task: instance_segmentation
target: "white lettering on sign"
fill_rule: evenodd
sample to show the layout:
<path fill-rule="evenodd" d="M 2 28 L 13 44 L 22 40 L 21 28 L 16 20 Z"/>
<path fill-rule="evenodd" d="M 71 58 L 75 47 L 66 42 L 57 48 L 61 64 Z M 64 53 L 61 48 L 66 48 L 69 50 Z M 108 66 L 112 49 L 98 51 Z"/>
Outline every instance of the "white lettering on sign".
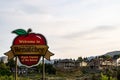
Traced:
<path fill-rule="evenodd" d="M 32 41 L 23 40 L 19 40 L 19 43 L 35 43 L 35 41 L 34 41 L 30 40 Z"/>

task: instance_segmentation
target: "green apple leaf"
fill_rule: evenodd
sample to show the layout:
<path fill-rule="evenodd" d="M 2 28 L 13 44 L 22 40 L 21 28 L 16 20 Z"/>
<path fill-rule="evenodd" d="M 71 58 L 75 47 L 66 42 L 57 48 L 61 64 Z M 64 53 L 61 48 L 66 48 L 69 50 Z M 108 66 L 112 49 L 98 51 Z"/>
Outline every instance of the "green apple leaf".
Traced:
<path fill-rule="evenodd" d="M 18 29 L 11 32 L 14 33 L 18 35 L 24 35 L 29 34 L 23 29 Z"/>

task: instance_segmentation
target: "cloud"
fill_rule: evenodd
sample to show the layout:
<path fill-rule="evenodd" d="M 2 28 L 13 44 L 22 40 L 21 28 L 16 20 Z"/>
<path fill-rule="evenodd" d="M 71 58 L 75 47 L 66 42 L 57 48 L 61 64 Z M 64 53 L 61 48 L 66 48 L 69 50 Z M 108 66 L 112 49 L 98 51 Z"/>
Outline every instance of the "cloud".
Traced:
<path fill-rule="evenodd" d="M 100 27 L 96 27 L 92 29 L 86 31 L 74 32 L 72 34 L 66 35 L 65 34 L 64 38 L 84 38 L 91 39 L 95 39 L 104 38 L 102 36 L 104 35 L 99 36 L 95 34 L 102 33 L 104 33 L 109 32 L 113 30 L 117 29 L 117 27 L 109 26 L 98 26 Z"/>
<path fill-rule="evenodd" d="M 43 8 L 39 8 L 36 6 L 29 5 L 25 5 L 23 6 L 19 9 L 22 9 L 20 10 L 27 14 L 39 14 L 43 13 L 43 10 L 40 10 Z"/>
<path fill-rule="evenodd" d="M 99 26 L 91 30 L 92 33 L 92 31 L 95 32 L 93 31 L 97 32 L 108 31 L 116 29 L 118 27 L 112 26 Z"/>
<path fill-rule="evenodd" d="M 100 44 L 103 43 L 103 47 L 108 40 L 113 40 L 114 43 L 117 39 L 119 42 L 117 35 L 120 31 L 116 31 L 117 27 L 114 27 L 114 25 L 119 25 L 120 21 L 120 1 L 118 0 L 28 0 L 18 0 L 20 1 L 13 0 L 7 1 L 9 0 L 3 0 L 5 1 L 0 1 L 0 22 L 1 30 L 0 32 L 6 37 L 2 37 L 1 42 L 0 44 L 3 45 L 1 49 L 4 51 L 9 48 L 15 36 L 11 34 L 11 31 L 18 28 L 22 28 L 26 30 L 29 28 L 33 28 L 33 32 L 40 33 L 41 33 L 47 37 L 50 48 L 57 53 L 67 53 L 66 55 L 69 55 L 69 53 L 76 53 L 83 51 L 83 56 L 86 51 L 92 52 L 90 51 L 94 51 L 94 48 L 96 48 L 96 44 Z M 91 45 L 95 44 L 94 45 L 95 45 L 92 50 L 86 49 Z M 72 47 L 70 47 L 71 45 L 72 43 Z M 80 50 L 79 48 L 81 48 L 81 51 Z M 113 36 L 113 34 L 114 35 L 114 39 Z M 110 38 L 105 38 L 108 37 Z M 7 44 L 5 43 L 8 42 Z M 76 49 L 77 46 L 77 51 Z"/>

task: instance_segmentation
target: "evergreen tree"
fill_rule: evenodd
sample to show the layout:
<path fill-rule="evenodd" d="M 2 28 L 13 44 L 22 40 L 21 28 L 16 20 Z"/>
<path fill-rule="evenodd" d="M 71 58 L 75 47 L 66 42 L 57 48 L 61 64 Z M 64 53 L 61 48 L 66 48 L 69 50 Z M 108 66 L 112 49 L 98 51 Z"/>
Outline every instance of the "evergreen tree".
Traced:
<path fill-rule="evenodd" d="M 6 66 L 6 64 L 2 62 L 0 62 L 0 75 L 2 76 L 6 75 L 10 76 L 11 74 L 9 66 Z"/>
<path fill-rule="evenodd" d="M 13 70 L 15 67 L 16 66 L 15 61 L 14 59 L 10 59 L 7 64 L 7 66 L 9 66 L 12 73 L 13 71 Z"/>
<path fill-rule="evenodd" d="M 81 61 L 83 61 L 82 57 L 78 57 L 77 61 L 83 62 Z"/>

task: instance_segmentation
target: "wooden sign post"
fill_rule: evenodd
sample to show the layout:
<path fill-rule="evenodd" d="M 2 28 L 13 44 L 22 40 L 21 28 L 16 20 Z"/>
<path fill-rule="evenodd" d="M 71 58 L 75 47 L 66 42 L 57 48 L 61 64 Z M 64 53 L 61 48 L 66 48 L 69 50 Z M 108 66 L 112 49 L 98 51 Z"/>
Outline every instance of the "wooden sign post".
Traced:
<path fill-rule="evenodd" d="M 15 65 L 15 80 L 17 80 L 17 70 L 18 72 L 17 67 L 17 55 L 15 58 L 16 67 Z"/>
<path fill-rule="evenodd" d="M 45 65 L 44 61 L 44 57 L 43 55 L 42 62 L 43 68 L 42 79 L 45 80 Z"/>

